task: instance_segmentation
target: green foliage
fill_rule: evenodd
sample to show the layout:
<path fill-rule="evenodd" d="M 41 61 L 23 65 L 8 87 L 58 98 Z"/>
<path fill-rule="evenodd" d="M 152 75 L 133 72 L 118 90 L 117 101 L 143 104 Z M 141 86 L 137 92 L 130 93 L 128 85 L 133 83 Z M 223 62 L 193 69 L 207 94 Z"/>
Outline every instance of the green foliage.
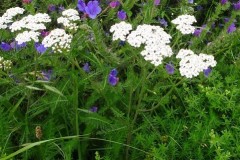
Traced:
<path fill-rule="evenodd" d="M 223 6 L 216 1 L 201 0 L 194 4 L 188 4 L 188 1 L 174 1 L 162 0 L 160 6 L 155 6 L 153 0 L 148 1 L 140 0 L 126 0 L 121 2 L 121 6 L 114 9 L 110 8 L 102 2 L 103 13 L 93 20 L 85 18 L 78 24 L 80 29 L 74 34 L 70 52 L 65 52 L 61 54 L 53 54 L 48 51 L 41 55 L 37 54 L 33 44 L 28 44 L 28 47 L 7 52 L 0 50 L 0 55 L 6 59 L 11 59 L 14 63 L 13 67 L 10 72 L 0 71 L 0 159 L 78 159 L 113 160 L 117 159 L 134 160 L 197 159 L 210 159 L 223 160 L 240 158 L 239 132 L 240 120 L 240 88 L 240 55 L 239 42 L 240 29 L 228 35 L 226 30 L 234 20 L 239 18 L 237 11 L 232 11 L 229 3 Z M 141 23 L 159 25 L 159 18 L 165 18 L 168 22 L 168 27 L 163 28 L 173 37 L 171 46 L 176 54 L 180 48 L 190 48 L 199 53 L 203 52 L 214 56 L 218 63 L 208 78 L 202 74 L 196 78 L 188 79 L 181 77 L 178 69 L 178 61 L 173 57 L 166 59 L 165 63 L 156 67 L 144 60 L 140 53 L 141 49 L 135 48 L 126 43 L 123 47 L 117 42 L 112 42 L 112 38 L 109 34 L 110 26 L 120 21 L 116 18 L 117 12 L 122 9 L 127 12 L 129 22 L 135 27 Z M 198 25 L 207 24 L 200 37 L 182 36 L 169 21 L 182 13 L 195 14 L 198 20 Z M 49 4 L 62 5 L 67 8 L 72 8 L 76 7 L 76 1 L 59 0 L 45 1 L 34 0 L 32 4 L 24 6 L 29 13 L 46 12 Z M 113 68 L 117 68 L 119 80 L 117 86 L 111 86 L 108 82 L 108 75 Z M 20 1 L 4 0 L 0 5 L 1 12 L 11 7 L 21 5 Z M 0 30 L 0 41 L 9 42 L 16 35 Z M 164 66 L 167 61 L 173 62 L 176 70 L 172 76 L 167 73 Z M 50 81 L 41 80 L 41 71 L 54 70 Z M 230 20 L 222 27 L 211 28 L 213 21 L 217 24 L 223 23 L 224 15 L 230 15 Z M 57 27 L 56 18 L 60 16 L 58 12 L 52 12 L 53 22 L 48 26 L 50 30 Z M 87 61 L 90 65 L 90 72 L 86 73 L 82 68 Z M 195 10 L 198 5 L 204 5 L 203 11 Z M 36 127 L 40 127 L 42 135 L 38 137 Z M 98 108 L 97 112 L 90 111 L 93 106 Z"/>

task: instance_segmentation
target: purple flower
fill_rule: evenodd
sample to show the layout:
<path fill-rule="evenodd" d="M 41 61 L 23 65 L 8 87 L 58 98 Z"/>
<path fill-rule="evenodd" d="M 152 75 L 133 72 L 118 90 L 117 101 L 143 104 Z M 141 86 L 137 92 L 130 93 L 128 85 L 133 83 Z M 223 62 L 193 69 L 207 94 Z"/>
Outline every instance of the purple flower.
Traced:
<path fill-rule="evenodd" d="M 188 3 L 193 4 L 194 2 L 194 0 L 188 0 Z"/>
<path fill-rule="evenodd" d="M 220 0 L 220 2 L 222 5 L 226 4 L 228 0 Z"/>
<path fill-rule="evenodd" d="M 117 15 L 120 20 L 125 20 L 127 17 L 126 12 L 122 10 L 120 11 L 118 11 Z"/>
<path fill-rule="evenodd" d="M 12 48 L 10 44 L 3 42 L 2 42 L 0 46 L 0 48 L 4 51 L 10 51 Z"/>
<path fill-rule="evenodd" d="M 101 11 L 102 10 L 99 5 L 99 2 L 95 0 L 93 1 L 89 1 L 87 4 L 87 5 L 83 2 L 85 1 L 79 0 L 78 1 L 78 2 L 77 6 L 79 10 L 80 11 L 81 11 L 87 14 L 91 19 L 95 19 L 96 17 Z"/>
<path fill-rule="evenodd" d="M 17 44 L 19 43 L 16 41 L 14 41 L 10 43 L 11 47 L 12 48 L 18 50 L 22 48 L 27 46 L 27 44 L 25 42 L 21 44 Z"/>
<path fill-rule="evenodd" d="M 203 70 L 204 76 L 207 77 L 208 77 L 212 70 L 210 70 L 212 69 L 208 67 L 207 69 Z"/>
<path fill-rule="evenodd" d="M 111 8 L 115 8 L 119 6 L 120 6 L 120 2 L 117 0 L 118 1 L 113 1 L 109 3 L 109 5 Z"/>
<path fill-rule="evenodd" d="M 51 3 L 48 7 L 48 9 L 51 13 L 52 12 L 56 10 L 56 6 L 52 4 Z"/>
<path fill-rule="evenodd" d="M 77 6 L 79 11 L 84 12 L 85 12 L 85 9 L 86 5 L 84 1 L 82 0 L 78 0 L 78 2 Z"/>
<path fill-rule="evenodd" d="M 196 7 L 197 11 L 200 11 L 204 8 L 200 5 L 199 5 Z"/>
<path fill-rule="evenodd" d="M 163 18 L 160 18 L 159 21 L 162 26 L 167 27 L 168 25 L 167 21 Z"/>
<path fill-rule="evenodd" d="M 236 2 L 238 3 L 233 3 L 233 6 L 235 10 L 240 10 L 240 1 Z"/>
<path fill-rule="evenodd" d="M 50 80 L 52 76 L 52 70 L 50 69 L 51 70 L 43 71 L 42 70 L 41 75 L 42 77 L 38 79 L 46 81 L 50 81 Z"/>
<path fill-rule="evenodd" d="M 83 67 L 83 70 L 88 73 L 90 72 L 90 68 L 89 63 L 85 63 Z"/>
<path fill-rule="evenodd" d="M 41 32 L 41 36 L 43 37 L 47 37 L 45 36 L 49 35 L 50 32 L 45 30 L 42 30 Z"/>
<path fill-rule="evenodd" d="M 94 106 L 90 108 L 89 111 L 92 112 L 96 113 L 98 111 L 98 107 Z"/>
<path fill-rule="evenodd" d="M 118 83 L 119 79 L 117 76 L 118 72 L 116 69 L 114 69 L 110 71 L 110 73 L 108 77 L 108 81 L 110 85 L 114 86 Z"/>
<path fill-rule="evenodd" d="M 58 9 L 60 12 L 64 11 L 65 9 L 63 6 L 59 6 Z"/>
<path fill-rule="evenodd" d="M 235 23 L 232 23 L 228 28 L 227 33 L 231 33 L 235 31 L 236 29 Z"/>
<path fill-rule="evenodd" d="M 167 63 L 169 64 L 166 64 L 165 69 L 166 67 L 166 71 L 169 72 L 167 73 L 171 75 L 174 74 L 174 67 L 171 63 Z"/>
<path fill-rule="evenodd" d="M 160 5 L 160 0 L 154 0 L 154 5 Z"/>
<path fill-rule="evenodd" d="M 193 34 L 194 36 L 199 37 L 202 31 L 202 29 L 195 29 L 194 33 Z"/>
<path fill-rule="evenodd" d="M 45 47 L 44 46 L 44 45 L 39 43 L 35 43 L 35 49 L 36 49 L 38 53 L 42 54 L 46 52 L 47 48 Z"/>

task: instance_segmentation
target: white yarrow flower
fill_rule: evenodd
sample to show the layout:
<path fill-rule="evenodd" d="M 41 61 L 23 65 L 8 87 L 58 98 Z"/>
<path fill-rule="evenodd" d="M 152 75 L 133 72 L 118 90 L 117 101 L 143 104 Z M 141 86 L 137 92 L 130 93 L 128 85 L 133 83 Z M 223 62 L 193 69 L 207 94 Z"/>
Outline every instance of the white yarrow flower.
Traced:
<path fill-rule="evenodd" d="M 177 25 L 176 29 L 177 28 L 182 34 L 189 34 L 194 33 L 195 27 L 194 27 L 191 25 L 195 22 L 197 22 L 195 17 L 191 15 L 181 15 L 179 16 L 175 19 L 171 21 L 172 23 Z"/>
<path fill-rule="evenodd" d="M 110 32 L 113 33 L 113 41 L 120 39 L 120 40 L 125 41 L 126 39 L 126 37 L 129 33 L 131 29 L 132 31 L 132 25 L 123 21 L 121 22 L 116 24 L 112 26 L 111 25 Z"/>
<path fill-rule="evenodd" d="M 62 13 L 62 17 L 59 17 L 57 20 L 57 21 L 59 24 L 63 24 L 64 27 L 71 30 L 77 30 L 78 28 L 77 24 L 75 22 L 80 20 L 80 18 L 78 13 L 79 12 L 73 9 L 67 9 L 69 10 L 64 10 Z"/>
<path fill-rule="evenodd" d="M 71 42 L 72 40 L 72 35 L 70 35 L 66 34 L 65 30 L 61 29 L 57 29 L 59 28 L 52 30 L 49 35 L 44 38 L 42 42 L 42 44 L 46 47 L 50 47 L 52 48 L 54 52 L 60 52 L 60 53 L 64 50 L 69 51 Z"/>
<path fill-rule="evenodd" d="M 38 42 L 39 40 L 40 33 L 39 32 L 29 31 L 25 31 L 23 32 L 18 34 L 15 39 L 18 43 L 19 44 L 26 43 L 24 42 L 29 42 L 33 40 L 34 42 Z"/>

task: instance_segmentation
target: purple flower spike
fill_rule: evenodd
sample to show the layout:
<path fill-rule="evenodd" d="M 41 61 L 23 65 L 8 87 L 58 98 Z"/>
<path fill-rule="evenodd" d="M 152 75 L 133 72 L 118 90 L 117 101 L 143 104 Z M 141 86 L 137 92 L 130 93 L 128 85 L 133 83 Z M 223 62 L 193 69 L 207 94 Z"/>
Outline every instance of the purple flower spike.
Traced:
<path fill-rule="evenodd" d="M 157 5 L 155 6 L 160 5 L 160 0 L 154 0 L 154 5 Z"/>
<path fill-rule="evenodd" d="M 220 0 L 220 3 L 223 5 L 227 3 L 229 1 L 227 0 Z"/>
<path fill-rule="evenodd" d="M 52 12 L 56 10 L 56 6 L 52 4 L 51 3 L 48 7 L 48 9 L 51 13 Z"/>
<path fill-rule="evenodd" d="M 85 10 L 88 15 L 91 19 L 95 19 L 97 15 L 101 12 L 102 9 L 100 8 L 99 3 L 98 1 L 89 1 L 86 7 L 85 6 Z"/>
<path fill-rule="evenodd" d="M 114 86 L 118 83 L 119 79 L 117 76 L 118 72 L 116 69 L 114 69 L 110 71 L 110 73 L 108 77 L 108 81 L 110 85 Z"/>
<path fill-rule="evenodd" d="M 111 8 L 115 8 L 119 6 L 120 6 L 120 2 L 117 0 L 118 1 L 113 1 L 109 3 L 109 5 Z"/>
<path fill-rule="evenodd" d="M 174 74 L 174 66 L 170 63 L 168 64 L 166 64 L 165 68 L 166 66 L 166 71 L 169 72 L 167 73 L 171 75 Z"/>
<path fill-rule="evenodd" d="M 42 77 L 40 78 L 41 80 L 50 81 L 50 80 L 52 76 L 52 70 L 50 69 L 51 70 L 43 71 L 42 71 L 41 75 L 42 73 Z"/>
<path fill-rule="evenodd" d="M 121 10 L 122 11 L 118 11 L 117 15 L 120 20 L 125 20 L 127 17 L 127 15 L 125 11 Z"/>
<path fill-rule="evenodd" d="M 194 36 L 199 37 L 202 31 L 202 29 L 195 29 L 194 33 L 193 34 Z"/>
<path fill-rule="evenodd" d="M 207 69 L 203 70 L 205 78 L 206 77 L 208 77 L 212 70 L 210 70 L 212 69 L 208 67 Z"/>
<path fill-rule="evenodd" d="M 98 107 L 94 106 L 90 108 L 89 111 L 92 112 L 96 113 L 98 111 Z"/>
<path fill-rule="evenodd" d="M 167 27 L 168 25 L 167 21 L 163 18 L 160 18 L 159 21 L 162 26 Z"/>
<path fill-rule="evenodd" d="M 194 2 L 194 0 L 188 0 L 188 3 L 193 4 Z"/>
<path fill-rule="evenodd" d="M 238 3 L 233 3 L 233 6 L 235 10 L 240 10 L 240 1 L 236 2 Z"/>
<path fill-rule="evenodd" d="M 90 68 L 89 63 L 85 63 L 83 67 L 83 70 L 87 73 L 91 72 L 90 71 Z"/>
<path fill-rule="evenodd" d="M 228 28 L 227 33 L 231 33 L 235 31 L 236 29 L 235 23 L 232 23 Z"/>
<path fill-rule="evenodd" d="M 4 51 L 10 51 L 12 48 L 10 44 L 3 42 L 2 42 L 0 46 L 0 48 Z"/>
<path fill-rule="evenodd" d="M 77 6 L 79 11 L 84 12 L 85 12 L 85 9 L 86 5 L 83 0 L 78 0 L 78 2 Z"/>
<path fill-rule="evenodd" d="M 46 52 L 47 48 L 45 47 L 44 46 L 44 45 L 39 43 L 35 43 L 35 49 L 36 49 L 38 53 L 42 54 Z"/>

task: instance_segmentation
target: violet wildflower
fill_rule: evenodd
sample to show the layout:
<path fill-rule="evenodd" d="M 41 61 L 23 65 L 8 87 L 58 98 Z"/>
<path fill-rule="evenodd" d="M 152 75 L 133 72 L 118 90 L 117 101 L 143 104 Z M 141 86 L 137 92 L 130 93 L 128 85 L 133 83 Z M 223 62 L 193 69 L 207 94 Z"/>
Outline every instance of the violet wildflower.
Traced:
<path fill-rule="evenodd" d="M 45 37 L 49 35 L 51 33 L 48 31 L 44 30 L 43 29 L 40 33 L 42 37 Z"/>
<path fill-rule="evenodd" d="M 56 10 L 56 6 L 52 4 L 51 3 L 48 7 L 48 9 L 51 13 L 52 12 Z"/>
<path fill-rule="evenodd" d="M 66 9 L 62 6 L 59 6 L 58 8 L 59 12 L 61 12 L 65 10 Z"/>
<path fill-rule="evenodd" d="M 240 1 L 236 2 L 238 3 L 233 3 L 233 6 L 235 10 L 240 10 Z"/>
<path fill-rule="evenodd" d="M 227 33 L 231 33 L 235 31 L 236 29 L 235 23 L 232 23 L 228 28 Z"/>
<path fill-rule="evenodd" d="M 193 4 L 194 2 L 194 0 L 188 0 L 188 3 Z"/>
<path fill-rule="evenodd" d="M 90 71 L 90 68 L 89 63 L 85 63 L 83 67 L 83 70 L 87 73 L 91 72 Z"/>
<path fill-rule="evenodd" d="M 43 76 L 39 79 L 46 81 L 50 81 L 50 80 L 52 76 L 52 70 L 50 69 L 51 70 L 43 71 L 41 72 L 41 76 Z"/>
<path fill-rule="evenodd" d="M 85 2 L 82 0 L 78 0 L 78 2 L 77 7 L 79 11 L 84 12 L 85 12 L 85 8 L 86 6 Z"/>
<path fill-rule="evenodd" d="M 204 76 L 207 77 L 208 77 L 212 70 L 210 70 L 212 69 L 208 67 L 207 69 L 203 70 Z"/>
<path fill-rule="evenodd" d="M 160 18 L 159 21 L 162 26 L 167 27 L 168 25 L 167 21 L 163 18 Z"/>
<path fill-rule="evenodd" d="M 220 3 L 223 5 L 227 3 L 229 1 L 227 0 L 220 0 Z"/>
<path fill-rule="evenodd" d="M 193 34 L 194 36 L 199 37 L 202 31 L 202 29 L 195 29 L 194 33 Z"/>
<path fill-rule="evenodd" d="M 167 73 L 171 75 L 174 74 L 174 67 L 171 63 L 167 63 L 169 64 L 166 64 L 165 69 L 166 67 L 166 71 L 169 72 Z"/>
<path fill-rule="evenodd" d="M 120 2 L 117 0 L 118 1 L 113 1 L 109 3 L 109 5 L 111 8 L 115 8 L 119 6 L 120 6 Z"/>
<path fill-rule="evenodd" d="M 11 48 L 18 50 L 22 48 L 27 46 L 27 44 L 25 42 L 21 44 L 20 43 L 19 45 L 17 41 L 14 41 L 10 43 Z"/>
<path fill-rule="evenodd" d="M 44 45 L 39 43 L 35 43 L 35 48 L 38 53 L 42 54 L 46 52 L 47 48 L 45 47 L 44 46 Z"/>
<path fill-rule="evenodd" d="M 98 111 L 98 107 L 94 106 L 90 108 L 89 111 L 92 112 L 96 113 Z"/>
<path fill-rule="evenodd" d="M 154 5 L 157 5 L 155 6 L 160 5 L 160 0 L 154 0 Z"/>
<path fill-rule="evenodd" d="M 111 70 L 111 71 L 108 77 L 108 81 L 110 85 L 114 86 L 118 83 L 119 79 L 117 76 L 118 72 L 116 69 L 115 69 Z"/>
<path fill-rule="evenodd" d="M 4 51 L 10 51 L 12 48 L 10 44 L 3 42 L 2 42 L 0 46 L 0 48 Z"/>
<path fill-rule="evenodd" d="M 125 20 L 127 17 L 127 15 L 125 11 L 121 10 L 122 11 L 118 11 L 117 15 L 120 20 Z"/>
<path fill-rule="evenodd" d="M 196 8 L 198 12 L 199 11 L 203 10 L 203 7 L 200 5 L 199 4 Z"/>

